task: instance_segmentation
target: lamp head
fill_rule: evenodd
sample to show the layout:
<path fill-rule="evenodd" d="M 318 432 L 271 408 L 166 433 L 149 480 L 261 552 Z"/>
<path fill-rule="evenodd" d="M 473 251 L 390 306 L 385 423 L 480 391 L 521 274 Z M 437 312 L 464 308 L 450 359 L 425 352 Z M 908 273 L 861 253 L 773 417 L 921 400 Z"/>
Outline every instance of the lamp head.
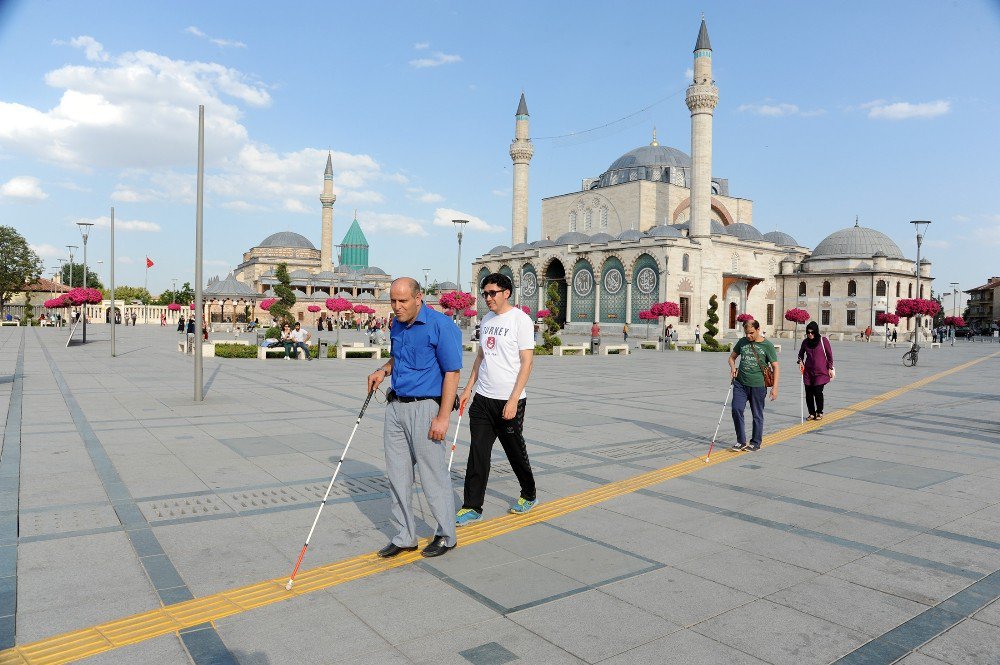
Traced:
<path fill-rule="evenodd" d="M 915 226 L 917 236 L 920 237 L 924 235 L 931 221 L 927 220 L 915 220 L 913 221 L 909 222 Z"/>
<path fill-rule="evenodd" d="M 461 234 L 465 225 L 469 223 L 469 220 L 459 219 L 453 219 L 452 221 L 458 231 L 459 234 Z"/>
<path fill-rule="evenodd" d="M 77 222 L 77 224 L 80 229 L 84 242 L 86 243 L 90 231 L 94 224 L 90 222 Z"/>

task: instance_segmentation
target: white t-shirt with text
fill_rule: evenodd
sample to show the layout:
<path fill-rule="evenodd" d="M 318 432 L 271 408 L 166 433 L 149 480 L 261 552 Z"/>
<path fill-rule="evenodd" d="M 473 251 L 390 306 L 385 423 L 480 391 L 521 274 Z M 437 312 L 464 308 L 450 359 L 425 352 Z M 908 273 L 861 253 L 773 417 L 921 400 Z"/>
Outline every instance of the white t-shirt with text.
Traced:
<path fill-rule="evenodd" d="M 290 337 L 293 342 L 305 342 L 308 332 L 302 329 L 297 330 L 293 329 L 290 334 Z"/>
<path fill-rule="evenodd" d="M 483 357 L 479 370 L 476 392 L 488 398 L 506 400 L 510 398 L 521 366 L 520 351 L 534 348 L 534 326 L 531 318 L 520 309 L 515 307 L 503 314 L 498 315 L 489 311 L 483 318 L 480 325 L 480 340 Z M 522 390 L 519 399 L 526 398 L 526 392 Z"/>

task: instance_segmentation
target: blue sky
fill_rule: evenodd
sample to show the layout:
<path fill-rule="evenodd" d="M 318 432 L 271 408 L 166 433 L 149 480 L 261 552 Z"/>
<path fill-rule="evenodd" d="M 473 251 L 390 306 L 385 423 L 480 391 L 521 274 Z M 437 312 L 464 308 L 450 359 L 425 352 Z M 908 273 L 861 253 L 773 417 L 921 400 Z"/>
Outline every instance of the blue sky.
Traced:
<path fill-rule="evenodd" d="M 582 178 L 600 175 L 621 153 L 648 143 L 655 124 L 660 142 L 690 152 L 689 116 L 683 101 L 701 11 L 707 15 L 720 100 L 715 116 L 714 175 L 729 179 L 732 194 L 754 200 L 756 227 L 789 232 L 808 247 L 860 217 L 861 223 L 890 234 L 909 257 L 916 254 L 910 219 L 933 219 L 925 245 L 939 289 L 956 280 L 967 289 L 1000 272 L 1000 203 L 995 195 L 1000 147 L 1000 2 L 845 2 L 834 5 L 796 2 L 577 2 L 487 3 L 33 2 L 0 0 L 0 222 L 20 229 L 52 268 L 68 243 L 80 245 L 74 222 L 84 219 L 105 223 L 110 205 L 116 208 L 119 283 L 141 284 L 146 253 L 157 263 L 148 276 L 153 292 L 192 278 L 197 104 L 204 103 L 207 116 L 206 275 L 224 273 L 240 261 L 242 253 L 276 230 L 294 230 L 319 243 L 322 173 L 328 148 L 335 156 L 335 241 L 344 235 L 355 210 L 372 246 L 370 261 L 391 273 L 454 280 L 456 243 L 451 217 L 473 219 L 462 243 L 465 280 L 471 258 L 510 240 L 511 165 L 508 153 L 519 92 L 526 93 L 536 154 L 531 165 L 529 241 L 539 238 L 540 198 L 577 190 Z M 108 233 L 99 225 L 93 234 L 90 255 L 107 281 Z"/>

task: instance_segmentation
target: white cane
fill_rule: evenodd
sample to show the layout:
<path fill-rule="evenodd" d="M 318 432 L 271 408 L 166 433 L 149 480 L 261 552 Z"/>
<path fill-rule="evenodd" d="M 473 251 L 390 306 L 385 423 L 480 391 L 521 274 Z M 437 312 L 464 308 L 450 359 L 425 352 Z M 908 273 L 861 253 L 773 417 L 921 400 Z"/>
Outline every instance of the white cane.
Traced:
<path fill-rule="evenodd" d="M 451 449 L 448 467 L 448 472 L 450 473 L 456 448 L 458 435 L 459 435 L 462 417 L 464 410 L 464 404 L 459 409 L 459 416 Z"/>
<path fill-rule="evenodd" d="M 804 423 L 804 367 L 801 363 L 799 364 L 800 370 L 800 383 L 799 381 L 800 389 L 800 424 Z"/>

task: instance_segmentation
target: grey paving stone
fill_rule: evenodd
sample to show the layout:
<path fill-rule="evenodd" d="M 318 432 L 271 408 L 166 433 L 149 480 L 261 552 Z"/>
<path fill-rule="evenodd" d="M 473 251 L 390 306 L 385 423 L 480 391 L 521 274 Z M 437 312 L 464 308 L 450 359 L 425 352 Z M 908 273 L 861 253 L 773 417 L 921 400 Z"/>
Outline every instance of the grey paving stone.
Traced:
<path fill-rule="evenodd" d="M 829 575 L 927 605 L 934 605 L 968 586 L 974 581 L 948 572 L 880 556 L 870 555 L 830 572 Z"/>
<path fill-rule="evenodd" d="M 525 610 L 509 615 L 511 619 L 531 631 L 589 663 L 595 663 L 678 630 L 678 626 L 641 609 L 598 591 L 588 591 L 538 607 Z"/>
<path fill-rule="evenodd" d="M 514 562 L 456 574 L 452 577 L 453 583 L 461 590 L 491 607 L 494 611 L 506 613 L 517 609 L 542 603 L 560 597 L 586 591 L 588 584 L 546 567 L 530 559 L 522 559 Z"/>
<path fill-rule="evenodd" d="M 809 663 L 829 663 L 850 652 L 868 640 L 863 634 L 763 599 L 751 603 L 699 624 L 692 629 L 697 632 L 769 662 L 777 664 L 802 665 Z"/>
<path fill-rule="evenodd" d="M 890 550 L 923 557 L 983 574 L 990 573 L 997 569 L 998 562 L 1000 562 L 1000 549 L 982 546 L 971 543 L 953 540 L 930 534 L 920 534 L 906 541 L 894 544 Z"/>
<path fill-rule="evenodd" d="M 1000 627 L 972 619 L 967 619 L 919 648 L 920 652 L 948 663 L 959 665 L 975 665 L 1000 662 Z"/>
<path fill-rule="evenodd" d="M 897 665 L 942 665 L 943 661 L 939 660 L 918 652 L 914 652 L 907 655 L 900 660 L 896 661 Z"/>
<path fill-rule="evenodd" d="M 437 663 L 461 665 L 499 663 L 543 663 L 557 665 L 580 663 L 584 662 L 528 630 L 506 617 L 499 617 L 477 623 L 444 628 L 441 632 L 427 637 L 397 645 L 398 650 L 415 663 L 428 664 Z M 483 648 L 494 643 L 514 657 L 510 659 L 495 648 Z"/>
<path fill-rule="evenodd" d="M 974 618 L 980 621 L 996 626 L 1000 627 L 1000 601 L 995 601 L 975 614 Z"/>
<path fill-rule="evenodd" d="M 190 662 L 179 638 L 175 635 L 165 635 L 97 655 L 80 661 L 88 665 L 134 665 L 138 663 L 177 663 Z"/>
<path fill-rule="evenodd" d="M 818 575 L 815 571 L 778 561 L 759 555 L 732 548 L 719 554 L 692 560 L 675 565 L 680 569 L 756 596 L 765 596 Z"/>
<path fill-rule="evenodd" d="M 601 665 L 760 665 L 765 662 L 750 655 L 690 630 L 681 630 L 603 661 Z"/>
<path fill-rule="evenodd" d="M 619 550 L 611 538 L 611 547 L 602 543 L 584 543 L 579 546 L 533 557 L 532 561 L 585 584 L 601 584 L 611 579 L 628 576 L 660 567 L 661 564 L 640 558 Z"/>

